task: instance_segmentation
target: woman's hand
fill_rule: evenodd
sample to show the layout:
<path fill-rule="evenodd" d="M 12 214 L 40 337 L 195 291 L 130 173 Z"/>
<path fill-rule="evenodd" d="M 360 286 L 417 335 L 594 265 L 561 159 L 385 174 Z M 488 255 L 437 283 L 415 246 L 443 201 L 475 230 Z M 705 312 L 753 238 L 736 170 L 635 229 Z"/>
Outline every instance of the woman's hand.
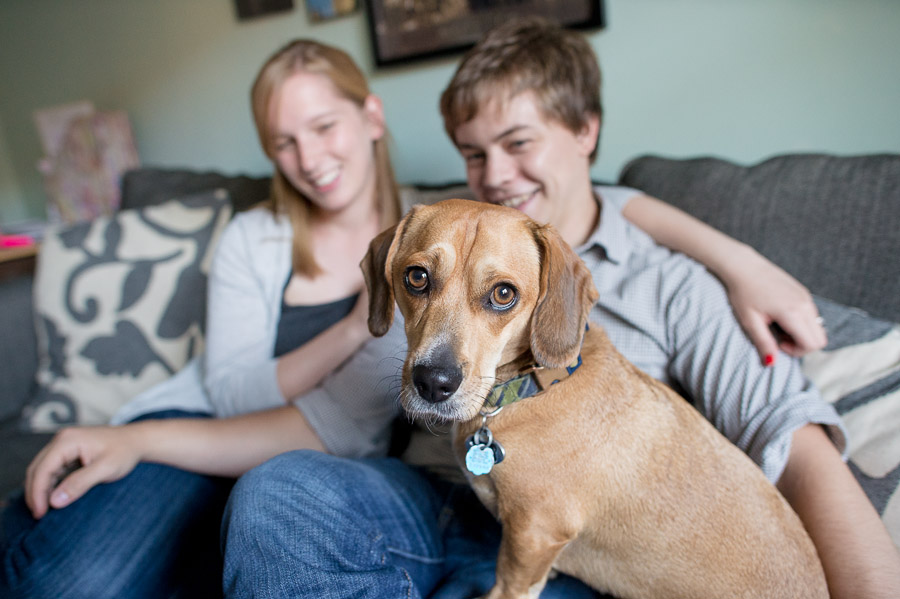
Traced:
<path fill-rule="evenodd" d="M 729 269 L 729 274 L 723 277 L 735 315 L 746 333 L 756 348 L 764 365 L 772 365 L 779 348 L 787 354 L 798 357 L 815 350 L 823 349 L 827 342 L 826 333 L 810 292 L 789 274 L 751 249 Z"/>
<path fill-rule="evenodd" d="M 354 306 L 348 316 L 354 323 L 364 331 L 362 335 L 364 339 L 370 335 L 368 327 L 369 305 L 368 288 L 364 285 L 361 290 Z"/>
<path fill-rule="evenodd" d="M 368 328 L 368 295 L 364 286 L 354 305 L 346 316 L 306 343 L 280 357 L 276 369 L 278 384 L 283 397 L 288 402 L 316 387 L 324 378 L 347 360 L 366 342 L 372 338 Z"/>
<path fill-rule="evenodd" d="M 133 426 L 118 427 L 76 427 L 63 429 L 37 454 L 26 471 L 25 492 L 26 502 L 35 519 L 43 517 L 50 507 L 58 509 L 67 506 L 82 496 L 97 483 L 117 481 L 132 471 L 141 458 L 138 439 Z"/>

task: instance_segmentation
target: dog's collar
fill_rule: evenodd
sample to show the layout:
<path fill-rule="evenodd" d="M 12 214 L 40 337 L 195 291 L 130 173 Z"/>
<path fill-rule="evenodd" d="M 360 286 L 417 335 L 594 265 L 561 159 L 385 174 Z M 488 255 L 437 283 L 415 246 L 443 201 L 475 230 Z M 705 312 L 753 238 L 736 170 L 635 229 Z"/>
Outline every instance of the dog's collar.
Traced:
<path fill-rule="evenodd" d="M 497 414 L 506 406 L 522 399 L 533 396 L 574 373 L 582 365 L 582 357 L 580 352 L 575 362 L 564 368 L 550 369 L 535 365 L 513 378 L 493 387 L 481 409 L 482 425 L 477 431 L 466 439 L 466 453 L 465 462 L 467 470 L 477 477 L 491 472 L 493 466 L 504 460 L 506 452 L 502 445 L 494 438 L 487 424 L 488 418 Z M 585 331 L 590 328 L 586 324 Z"/>
<path fill-rule="evenodd" d="M 475 433 L 466 439 L 466 453 L 465 462 L 467 470 L 476 476 L 490 473 L 493 467 L 505 458 L 506 452 L 502 445 L 495 439 L 487 424 L 487 419 L 499 413 L 505 406 L 527 397 L 533 396 L 574 373 L 582 364 L 581 354 L 579 354 L 575 363 L 567 367 L 556 369 L 549 369 L 534 365 L 527 371 L 493 387 L 481 410 L 482 425 Z"/>
<path fill-rule="evenodd" d="M 513 378 L 494 386 L 483 405 L 483 409 L 498 410 L 505 406 L 525 398 L 530 397 L 546 389 L 550 386 L 566 378 L 576 371 L 582 365 L 582 358 L 580 353 L 572 365 L 561 368 L 550 369 L 535 365 L 531 367 L 525 372 Z"/>

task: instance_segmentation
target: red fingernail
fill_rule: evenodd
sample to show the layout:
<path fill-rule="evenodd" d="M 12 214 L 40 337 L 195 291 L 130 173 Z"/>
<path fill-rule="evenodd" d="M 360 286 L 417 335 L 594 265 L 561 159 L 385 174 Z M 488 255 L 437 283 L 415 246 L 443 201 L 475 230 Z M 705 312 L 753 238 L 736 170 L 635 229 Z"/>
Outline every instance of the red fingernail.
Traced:
<path fill-rule="evenodd" d="M 769 354 L 765 356 L 764 361 L 766 367 L 773 365 L 775 361 L 775 357 L 773 354 Z"/>

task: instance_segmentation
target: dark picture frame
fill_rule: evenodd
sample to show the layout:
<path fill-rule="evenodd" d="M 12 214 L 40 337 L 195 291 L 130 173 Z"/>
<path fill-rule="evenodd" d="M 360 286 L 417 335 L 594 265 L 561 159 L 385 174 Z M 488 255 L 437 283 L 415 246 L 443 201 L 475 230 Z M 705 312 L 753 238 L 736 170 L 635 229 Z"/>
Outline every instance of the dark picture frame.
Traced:
<path fill-rule="evenodd" d="M 541 15 L 568 27 L 579 29 L 602 29 L 607 25 L 603 0 L 366 0 L 366 6 L 376 66 L 395 65 L 460 52 L 472 46 L 492 27 L 519 15 Z"/>
<path fill-rule="evenodd" d="M 235 0 L 235 6 L 237 14 L 239 20 L 247 20 L 274 13 L 283 12 L 293 10 L 293 0 Z"/>

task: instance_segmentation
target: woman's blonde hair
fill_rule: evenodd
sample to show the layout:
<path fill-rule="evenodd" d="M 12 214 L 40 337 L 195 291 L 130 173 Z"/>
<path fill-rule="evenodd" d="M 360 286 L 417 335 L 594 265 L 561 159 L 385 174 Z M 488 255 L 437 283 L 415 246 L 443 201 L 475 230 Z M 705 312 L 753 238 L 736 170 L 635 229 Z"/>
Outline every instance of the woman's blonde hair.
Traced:
<path fill-rule="evenodd" d="M 273 139 L 268 129 L 271 99 L 280 89 L 284 81 L 297 72 L 306 72 L 324 75 L 333 83 L 339 94 L 362 108 L 366 99 L 371 94 L 366 78 L 350 56 L 341 50 L 312 40 L 296 40 L 289 43 L 270 57 L 261 69 L 251 89 L 251 102 L 254 119 L 261 146 L 268 157 L 274 161 Z M 276 214 L 287 215 L 293 228 L 293 272 L 312 277 L 322 272 L 315 260 L 309 234 L 311 202 L 284 177 L 277 167 L 273 175 L 270 207 Z M 373 144 L 376 174 L 376 194 L 380 209 L 381 226 L 386 227 L 398 222 L 400 214 L 400 200 L 387 146 L 388 137 L 386 133 Z"/>

